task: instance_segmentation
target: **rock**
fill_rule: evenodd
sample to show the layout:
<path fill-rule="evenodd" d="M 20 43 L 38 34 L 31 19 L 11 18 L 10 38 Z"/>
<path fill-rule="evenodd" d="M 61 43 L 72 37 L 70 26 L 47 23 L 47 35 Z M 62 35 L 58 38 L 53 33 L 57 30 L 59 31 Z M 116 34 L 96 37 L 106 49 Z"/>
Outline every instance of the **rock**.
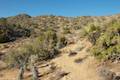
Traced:
<path fill-rule="evenodd" d="M 107 69 L 101 69 L 100 72 L 100 76 L 104 77 L 105 79 L 106 80 L 113 80 L 113 79 L 116 74 L 114 72 L 110 71 Z"/>
<path fill-rule="evenodd" d="M 65 72 L 61 70 L 58 70 L 55 72 L 54 73 L 50 78 L 49 80 L 59 80 L 65 76 L 69 74 L 70 73 Z"/>
<path fill-rule="evenodd" d="M 78 58 L 77 60 L 76 58 L 74 62 L 76 63 L 80 63 L 84 60 L 82 58 Z"/>
<path fill-rule="evenodd" d="M 73 56 L 77 55 L 77 52 L 74 52 L 70 51 L 69 56 Z"/>
<path fill-rule="evenodd" d="M 110 55 L 108 58 L 108 60 L 110 60 L 115 63 L 119 63 L 120 61 L 120 54 L 112 54 L 114 55 Z"/>
<path fill-rule="evenodd" d="M 120 80 L 120 76 L 113 76 L 115 77 L 111 80 Z"/>
<path fill-rule="evenodd" d="M 106 68 L 102 69 L 104 68 L 100 69 L 100 76 L 104 77 L 105 79 L 106 80 L 120 80 L 120 74 L 114 72 L 109 70 L 110 69 L 104 69 Z"/>

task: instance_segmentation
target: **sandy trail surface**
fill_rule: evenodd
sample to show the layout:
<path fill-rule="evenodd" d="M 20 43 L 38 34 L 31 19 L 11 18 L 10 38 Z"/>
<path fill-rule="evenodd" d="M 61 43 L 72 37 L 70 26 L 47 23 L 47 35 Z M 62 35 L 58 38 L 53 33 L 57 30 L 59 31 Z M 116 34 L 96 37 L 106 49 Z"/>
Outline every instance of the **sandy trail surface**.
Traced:
<path fill-rule="evenodd" d="M 75 44 L 72 44 L 62 49 L 61 50 L 62 53 L 61 56 L 53 60 L 53 62 L 57 64 L 57 66 L 61 67 L 63 70 L 69 73 L 69 75 L 68 75 L 61 79 L 64 80 L 104 80 L 100 77 L 99 76 L 97 72 L 97 62 L 94 58 L 94 57 L 91 56 L 90 53 L 87 52 L 87 50 L 91 45 L 88 41 L 84 40 L 83 41 L 79 41 Z M 77 52 L 77 55 L 73 56 L 70 57 L 69 55 L 69 51 L 75 51 L 75 49 L 80 45 L 85 46 L 83 50 L 82 48 L 82 50 Z M 81 59 L 81 62 L 77 63 L 74 61 L 77 59 Z"/>

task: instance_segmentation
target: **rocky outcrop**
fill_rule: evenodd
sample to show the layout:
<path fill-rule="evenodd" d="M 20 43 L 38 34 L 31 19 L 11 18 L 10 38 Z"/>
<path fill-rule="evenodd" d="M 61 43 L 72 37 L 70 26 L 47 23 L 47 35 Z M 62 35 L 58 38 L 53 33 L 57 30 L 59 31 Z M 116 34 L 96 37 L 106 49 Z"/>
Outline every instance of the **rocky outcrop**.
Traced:
<path fill-rule="evenodd" d="M 110 69 L 103 68 L 101 69 L 100 69 L 99 73 L 100 71 L 100 76 L 104 77 L 105 79 L 106 80 L 120 80 L 120 73 L 118 73 L 108 70 Z"/>

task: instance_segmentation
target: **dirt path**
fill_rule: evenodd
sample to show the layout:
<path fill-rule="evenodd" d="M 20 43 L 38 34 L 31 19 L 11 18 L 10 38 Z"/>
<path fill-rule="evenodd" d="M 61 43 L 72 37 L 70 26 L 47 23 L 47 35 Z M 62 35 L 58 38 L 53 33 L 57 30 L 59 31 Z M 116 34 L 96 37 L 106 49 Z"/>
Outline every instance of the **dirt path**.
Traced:
<path fill-rule="evenodd" d="M 70 45 L 61 50 L 62 51 L 62 55 L 59 57 L 53 60 L 53 62 L 57 64 L 57 66 L 61 67 L 64 71 L 69 72 L 69 75 L 68 75 L 61 79 L 64 80 L 104 80 L 98 76 L 97 69 L 97 61 L 93 58 L 95 57 L 90 56 L 88 52 L 85 50 L 89 49 L 87 48 L 91 46 L 91 44 L 85 40 L 81 41 L 83 42 L 79 41 L 78 42 L 78 43 Z M 82 45 L 86 46 L 85 48 L 80 51 L 77 52 L 78 54 L 74 56 L 72 56 L 70 57 L 68 53 L 70 51 L 75 51 L 75 49 L 80 45 Z M 82 61 L 78 63 L 75 62 L 76 59 L 80 59 Z"/>
<path fill-rule="evenodd" d="M 89 52 L 88 54 L 89 50 L 87 53 L 87 51 L 91 46 L 91 44 L 86 40 L 82 40 L 84 41 L 78 41 L 77 43 L 69 45 L 62 49 L 61 50 L 62 54 L 61 52 L 61 56 L 54 59 L 51 61 L 54 63 L 64 71 L 68 73 L 69 73 L 69 74 L 65 76 L 61 79 L 59 80 L 103 80 L 102 78 L 98 76 L 97 69 L 98 62 L 94 59 L 95 58 L 91 56 Z M 4 72 L 0 74 L 4 74 L 2 78 L 2 75 L 0 76 L 0 80 L 4 78 L 7 80 L 16 80 L 12 78 L 16 78 L 16 77 L 18 73 L 18 71 L 16 70 L 11 70 L 7 71 L 9 70 L 5 71 L 7 70 L 3 71 Z M 77 54 L 73 56 L 69 56 L 70 51 L 77 52 Z M 41 67 L 39 71 L 44 73 L 44 72 L 48 72 L 48 68 L 47 70 L 45 66 L 45 71 Z M 46 79 L 48 77 L 47 75 L 49 74 L 46 74 L 45 79 L 42 79 L 40 80 L 51 80 L 52 79 Z M 30 77 L 28 73 L 25 73 L 25 79 L 26 80 L 27 80 L 26 77 L 27 78 L 26 76 Z M 50 76 L 54 75 L 52 74 L 52 72 Z M 78 60 L 78 62 L 75 61 Z M 53 78 L 52 80 L 55 80 Z M 31 79 L 27 79 L 29 80 Z M 85 48 L 82 48 L 83 47 Z"/>

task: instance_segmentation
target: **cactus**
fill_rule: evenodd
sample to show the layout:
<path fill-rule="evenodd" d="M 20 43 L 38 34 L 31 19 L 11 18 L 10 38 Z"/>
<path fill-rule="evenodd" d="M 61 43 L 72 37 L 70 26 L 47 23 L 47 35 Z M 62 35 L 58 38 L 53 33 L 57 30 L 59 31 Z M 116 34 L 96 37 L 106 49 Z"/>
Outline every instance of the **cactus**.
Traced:
<path fill-rule="evenodd" d="M 23 80 L 24 71 L 24 67 L 22 66 L 21 65 L 18 76 L 18 80 Z"/>
<path fill-rule="evenodd" d="M 36 56 L 35 55 L 31 55 L 30 59 L 31 58 L 30 64 L 31 66 L 32 78 L 32 80 L 39 80 L 38 77 L 38 71 L 36 66 L 34 65 Z"/>
<path fill-rule="evenodd" d="M 38 77 L 38 71 L 36 67 L 37 66 L 31 65 L 32 78 L 32 80 L 39 80 Z"/>

